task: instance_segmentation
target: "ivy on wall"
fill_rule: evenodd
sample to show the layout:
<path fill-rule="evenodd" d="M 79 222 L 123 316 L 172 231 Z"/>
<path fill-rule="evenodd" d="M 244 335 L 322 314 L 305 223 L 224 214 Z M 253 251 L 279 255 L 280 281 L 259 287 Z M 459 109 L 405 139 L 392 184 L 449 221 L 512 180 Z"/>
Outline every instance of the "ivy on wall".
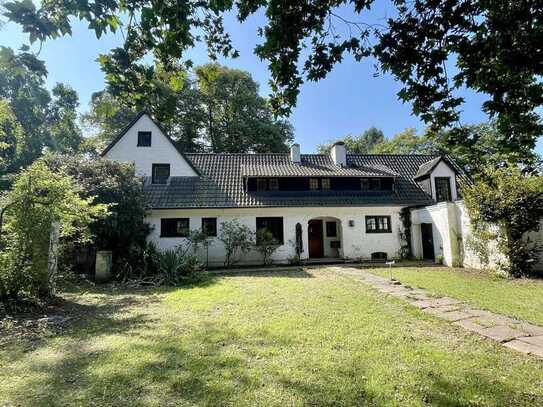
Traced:
<path fill-rule="evenodd" d="M 542 248 L 538 242 L 530 241 L 527 237 L 527 233 L 539 230 L 541 217 L 543 219 L 543 177 L 537 175 L 525 174 L 517 167 L 505 167 L 496 169 L 487 169 L 481 177 L 475 183 L 463 186 L 462 191 L 467 209 L 472 223 L 473 237 L 470 243 L 483 264 L 488 264 L 489 260 L 488 246 L 492 240 L 496 240 L 498 250 L 507 259 L 498 264 L 499 270 L 515 277 L 531 274 Z"/>

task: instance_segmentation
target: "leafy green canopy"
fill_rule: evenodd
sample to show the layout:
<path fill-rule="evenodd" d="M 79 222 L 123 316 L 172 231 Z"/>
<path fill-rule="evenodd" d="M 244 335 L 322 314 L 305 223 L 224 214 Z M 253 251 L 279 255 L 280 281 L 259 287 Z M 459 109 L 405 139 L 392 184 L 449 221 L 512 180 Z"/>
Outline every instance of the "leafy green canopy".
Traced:
<path fill-rule="evenodd" d="M 504 150 L 496 124 L 491 122 L 487 124 L 471 125 L 435 132 L 428 128 L 421 134 L 417 134 L 415 129 L 409 128 L 386 139 L 380 130 L 372 128 L 357 136 L 348 135 L 343 139 L 346 145 L 347 151 L 351 153 L 365 154 L 447 154 L 452 156 L 458 164 L 474 177 L 484 177 L 489 168 L 500 168 L 520 164 L 522 169 L 526 173 L 537 174 L 541 167 L 541 160 L 534 151 L 527 151 L 523 154 L 517 153 L 513 154 Z M 328 153 L 332 142 L 318 146 L 319 153 Z"/>
<path fill-rule="evenodd" d="M 45 147 L 62 152 L 75 151 L 79 146 L 82 140 L 82 135 L 77 123 L 77 108 L 79 104 L 77 93 L 69 86 L 59 83 L 52 89 L 52 94 L 46 89 L 45 84 L 47 73 L 44 63 L 33 54 L 23 51 L 16 53 L 11 48 L 0 47 L 0 125 L 3 129 L 2 141 L 7 143 L 8 147 L 2 149 L 2 172 L 13 172 L 32 163 L 36 158 L 40 157 Z"/>
<path fill-rule="evenodd" d="M 503 151 L 519 153 L 533 149 L 542 129 L 536 109 L 543 104 L 543 51 L 540 45 L 542 40 L 543 0 L 500 1 L 478 0 L 395 0 L 396 13 L 383 24 L 374 25 L 344 17 L 348 13 L 364 17 L 374 5 L 374 0 L 294 1 L 264 0 L 218 0 L 207 2 L 196 0 L 165 2 L 130 0 L 115 2 L 105 0 L 68 2 L 61 0 L 45 0 L 38 9 L 30 0 L 16 0 L 5 3 L 5 15 L 12 21 L 20 23 L 32 42 L 71 34 L 71 17 L 86 20 L 99 38 L 104 32 L 124 29 L 125 44 L 101 57 L 100 62 L 111 84 L 121 75 L 131 81 L 153 77 L 153 68 L 142 63 L 144 57 L 150 53 L 168 70 L 177 63 L 187 50 L 200 41 L 207 44 L 210 55 L 237 56 L 223 25 L 222 14 L 235 10 L 240 21 L 263 9 L 267 18 L 266 25 L 258 30 L 264 40 L 254 49 L 257 55 L 267 61 L 271 72 L 272 104 L 276 113 L 288 113 L 295 104 L 301 84 L 306 80 L 321 80 L 350 52 L 357 60 L 375 56 L 381 70 L 389 72 L 404 84 L 398 95 L 403 100 L 412 102 L 413 111 L 436 130 L 457 122 L 463 98 L 458 91 L 466 87 L 489 96 L 483 108 L 496 122 Z"/>
<path fill-rule="evenodd" d="M 80 190 L 73 178 L 62 171 L 52 171 L 43 160 L 38 160 L 18 175 L 12 188 L 4 198 L 2 209 L 3 220 L 0 244 L 0 301 L 9 298 L 14 299 L 23 291 L 31 295 L 47 296 L 54 291 L 55 282 L 48 273 L 49 240 L 53 222 L 58 222 L 60 226 L 60 235 L 63 239 L 83 243 L 91 240 L 89 225 L 97 219 L 102 218 L 107 214 L 107 205 L 94 203 L 94 196 L 81 197 Z"/>
<path fill-rule="evenodd" d="M 97 204 L 107 205 L 109 209 L 108 216 L 99 219 L 88 226 L 94 238 L 92 241 L 84 242 L 86 246 L 91 246 L 99 250 L 112 250 L 114 255 L 114 266 L 116 273 L 120 268 L 130 265 L 135 270 L 140 264 L 142 252 L 146 246 L 146 238 L 150 231 L 149 225 L 143 222 L 148 205 L 144 195 L 141 178 L 136 177 L 133 164 L 120 163 L 104 159 L 79 155 L 70 156 L 58 154 L 50 154 L 43 157 L 49 167 L 70 175 L 79 185 L 80 195 L 85 198 L 92 197 Z M 76 244 L 71 247 L 75 252 L 83 246 Z"/>
<path fill-rule="evenodd" d="M 349 153 L 358 154 L 367 154 L 372 153 L 375 146 L 385 141 L 384 133 L 379 129 L 372 127 L 358 136 L 348 135 L 341 140 L 345 143 L 346 148 Z M 325 154 L 329 153 L 331 147 L 335 141 L 330 141 L 325 144 L 317 146 L 318 153 Z"/>
<path fill-rule="evenodd" d="M 116 133 L 128 123 L 139 109 L 148 109 L 174 139 L 183 151 L 202 151 L 238 153 L 243 152 L 284 152 L 293 138 L 293 129 L 289 122 L 275 118 L 265 98 L 259 95 L 259 86 L 248 72 L 229 68 L 216 64 L 208 64 L 195 68 L 196 78 L 192 79 L 184 68 L 178 66 L 172 71 L 167 72 L 157 66 L 150 82 L 142 81 L 136 83 L 121 79 L 108 86 L 107 90 L 95 93 L 92 98 L 90 112 L 83 117 L 86 124 L 97 129 L 100 141 L 110 141 Z"/>
<path fill-rule="evenodd" d="M 528 275 L 536 263 L 537 256 L 541 251 L 540 243 L 528 240 L 526 233 L 539 230 L 540 226 L 540 221 L 543 217 L 543 176 L 523 174 L 521 170 L 515 167 L 503 167 L 498 169 L 490 168 L 484 172 L 484 177 L 480 177 L 474 184 L 467 185 L 461 190 L 474 230 L 475 235 L 484 239 L 495 238 L 487 232 L 493 226 L 498 226 L 497 237 L 498 247 L 508 260 L 507 264 L 502 264 L 501 267 L 514 276 Z"/>

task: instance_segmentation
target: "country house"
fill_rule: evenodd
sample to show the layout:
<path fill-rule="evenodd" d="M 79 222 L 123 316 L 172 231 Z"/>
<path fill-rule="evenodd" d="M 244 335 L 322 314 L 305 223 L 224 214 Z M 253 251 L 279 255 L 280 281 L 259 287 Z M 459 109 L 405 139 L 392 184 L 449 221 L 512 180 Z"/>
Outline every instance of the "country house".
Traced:
<path fill-rule="evenodd" d="M 141 112 L 111 143 L 101 155 L 112 160 L 134 163 L 136 173 L 144 178 L 144 188 L 149 201 L 150 209 L 146 220 L 153 227 L 149 239 L 163 249 L 172 248 L 182 244 L 191 230 L 203 229 L 212 240 L 208 255 L 210 264 L 220 265 L 224 260 L 224 247 L 216 238 L 223 222 L 235 219 L 255 231 L 261 228 L 269 229 L 281 246 L 273 253 L 273 262 L 286 262 L 295 256 L 297 248 L 302 259 L 391 259 L 400 257 L 409 239 L 415 257 L 442 261 L 449 266 L 463 263 L 460 239 L 465 217 L 459 198 L 459 184 L 466 176 L 451 158 L 437 155 L 371 155 L 349 154 L 342 142 L 334 144 L 329 155 L 301 154 L 299 145 L 293 144 L 289 153 L 269 154 L 208 154 L 183 152 L 147 113 Z M 260 263 L 259 253 L 255 252 L 243 257 L 241 264 Z M 406 224 L 406 214 L 410 212 L 410 225 Z"/>

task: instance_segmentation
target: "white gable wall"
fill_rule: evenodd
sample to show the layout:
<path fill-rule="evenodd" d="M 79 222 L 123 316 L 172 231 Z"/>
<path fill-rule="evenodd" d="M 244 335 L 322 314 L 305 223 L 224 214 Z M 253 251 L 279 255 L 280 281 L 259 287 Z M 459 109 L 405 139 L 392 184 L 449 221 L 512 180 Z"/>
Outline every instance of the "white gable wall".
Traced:
<path fill-rule="evenodd" d="M 455 173 L 450 167 L 450 166 L 443 161 L 440 161 L 438 165 L 434 168 L 430 175 L 431 179 L 431 186 L 432 196 L 433 200 L 437 200 L 436 199 L 435 177 L 450 177 L 451 195 L 452 200 L 455 201 L 458 199 Z"/>
<path fill-rule="evenodd" d="M 137 176 L 152 176 L 152 164 L 170 164 L 170 176 L 198 176 L 192 168 L 147 114 L 143 114 L 140 118 L 105 155 L 106 158 L 116 161 L 123 162 L 134 162 Z M 151 147 L 137 147 L 138 131 L 152 131 Z"/>

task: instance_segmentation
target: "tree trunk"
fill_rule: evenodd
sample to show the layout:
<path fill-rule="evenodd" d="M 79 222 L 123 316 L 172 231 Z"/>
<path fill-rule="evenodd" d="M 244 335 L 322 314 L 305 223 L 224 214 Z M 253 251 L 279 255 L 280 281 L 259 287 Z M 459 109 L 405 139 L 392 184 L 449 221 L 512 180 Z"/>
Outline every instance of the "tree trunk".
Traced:
<path fill-rule="evenodd" d="M 50 239 L 49 245 L 48 268 L 48 296 L 53 298 L 56 294 L 56 281 L 58 270 L 58 252 L 59 244 L 60 224 L 58 221 L 54 221 L 51 226 Z"/>

